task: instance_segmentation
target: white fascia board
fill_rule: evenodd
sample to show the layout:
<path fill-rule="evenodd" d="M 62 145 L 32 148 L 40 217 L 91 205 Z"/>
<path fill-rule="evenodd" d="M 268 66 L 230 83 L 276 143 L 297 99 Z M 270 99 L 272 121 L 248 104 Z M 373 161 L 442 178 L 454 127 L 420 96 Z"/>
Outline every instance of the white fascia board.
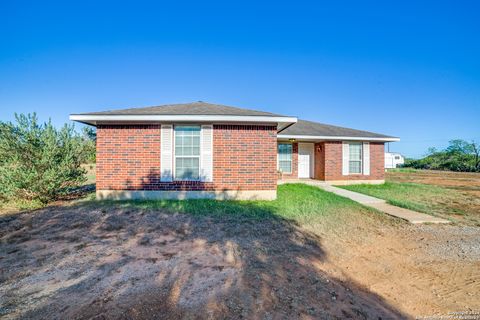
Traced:
<path fill-rule="evenodd" d="M 338 136 L 321 136 L 299 135 L 283 135 L 279 134 L 281 135 L 277 135 L 277 138 L 281 139 L 285 139 L 308 140 L 324 140 L 347 141 L 378 141 L 389 142 L 400 141 L 400 138 L 393 137 L 389 138 L 385 137 L 386 138 L 372 137 L 360 137 Z"/>
<path fill-rule="evenodd" d="M 89 115 L 73 114 L 68 118 L 71 120 L 95 124 L 99 122 L 252 122 L 275 123 L 297 123 L 297 117 L 261 116 L 246 116 L 224 115 Z"/>

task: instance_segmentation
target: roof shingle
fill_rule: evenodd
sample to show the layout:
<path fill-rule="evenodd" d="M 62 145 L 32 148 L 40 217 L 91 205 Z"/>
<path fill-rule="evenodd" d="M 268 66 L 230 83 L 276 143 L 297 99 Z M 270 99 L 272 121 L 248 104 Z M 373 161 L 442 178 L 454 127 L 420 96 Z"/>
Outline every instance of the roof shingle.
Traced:
<path fill-rule="evenodd" d="M 99 112 L 82 113 L 81 115 L 220 115 L 243 116 L 264 116 L 281 117 L 282 115 L 275 114 L 268 112 L 259 111 L 216 104 L 212 104 L 200 101 L 197 102 L 180 104 L 172 104 L 138 108 L 133 108 L 114 110 Z"/>
<path fill-rule="evenodd" d="M 241 117 L 243 116 L 284 117 L 285 116 L 268 112 L 254 110 L 227 106 L 218 104 L 214 104 L 198 101 L 198 102 L 178 104 L 172 104 L 157 106 L 122 109 L 99 112 L 84 113 L 72 116 L 148 116 L 237 116 Z M 352 137 L 384 139 L 397 139 L 397 138 L 381 134 L 365 131 L 347 128 L 303 120 L 298 119 L 298 122 L 288 127 L 284 130 L 279 127 L 279 135 L 304 136 L 329 137 Z M 80 120 L 74 119 L 85 123 L 96 125 L 96 120 L 88 121 L 84 119 Z M 283 124 L 288 125 L 289 121 Z"/>
<path fill-rule="evenodd" d="M 353 129 L 336 126 L 314 122 L 303 120 L 298 119 L 297 123 L 295 123 L 279 133 L 281 135 L 291 135 L 300 136 L 300 135 L 311 136 L 354 137 L 381 138 L 396 138 L 389 136 L 385 135 L 371 132 Z"/>

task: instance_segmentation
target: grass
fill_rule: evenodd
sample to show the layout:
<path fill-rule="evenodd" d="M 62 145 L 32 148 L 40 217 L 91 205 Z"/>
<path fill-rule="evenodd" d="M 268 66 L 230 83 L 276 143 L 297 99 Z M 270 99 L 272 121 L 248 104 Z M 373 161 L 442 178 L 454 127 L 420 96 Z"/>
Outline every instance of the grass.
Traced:
<path fill-rule="evenodd" d="M 95 183 L 96 179 L 96 164 L 94 163 L 92 164 L 83 164 L 82 167 L 83 168 L 86 170 L 86 175 L 87 181 L 84 183 L 86 184 L 90 184 Z"/>
<path fill-rule="evenodd" d="M 277 199 L 273 201 L 221 201 L 204 199 L 194 200 L 183 200 L 179 201 L 173 200 L 117 201 L 107 201 L 95 202 L 103 206 L 119 206 L 123 208 L 139 208 L 149 210 L 161 210 L 172 213 L 187 213 L 193 215 L 223 216 L 237 218 L 268 219 L 273 217 L 292 220 L 301 225 L 328 224 L 332 226 L 340 224 L 347 219 L 354 219 L 360 217 L 367 219 L 371 218 L 375 219 L 382 218 L 389 219 L 382 214 L 365 207 L 353 201 L 322 190 L 318 188 L 302 184 L 286 184 L 278 186 Z"/>
<path fill-rule="evenodd" d="M 480 225 L 480 218 L 478 213 L 468 210 L 468 203 L 472 199 L 457 191 L 437 186 L 413 183 L 386 182 L 386 183 L 379 185 L 362 184 L 358 185 L 340 186 L 342 188 L 380 198 L 393 205 L 449 219 L 455 222 L 461 222 L 474 225 Z"/>
<path fill-rule="evenodd" d="M 5 214 L 14 213 L 20 211 L 25 211 L 38 209 L 43 207 L 45 205 L 39 201 L 33 200 L 27 200 L 17 199 L 19 200 L 12 201 L 0 200 L 0 216 L 1 214 Z"/>
<path fill-rule="evenodd" d="M 417 169 L 409 168 L 390 168 L 392 169 L 387 169 L 388 172 L 392 172 L 405 173 L 414 173 L 418 171 Z"/>
<path fill-rule="evenodd" d="M 302 184 L 284 184 L 277 187 L 277 199 L 273 201 L 221 201 L 204 199 L 190 200 L 136 200 L 114 201 L 109 200 L 97 201 L 94 193 L 87 194 L 81 201 L 84 205 L 105 211 L 120 209 L 129 209 L 152 210 L 170 213 L 183 213 L 191 215 L 214 216 L 229 219 L 237 219 L 243 223 L 247 220 L 254 221 L 260 219 L 285 219 L 312 230 L 323 232 L 329 229 L 334 229 L 338 232 L 360 224 L 380 222 L 386 223 L 395 221 L 384 214 L 363 206 L 349 199 L 338 196 L 315 187 Z M 5 213 L 12 214 L 14 210 L 7 211 L 1 210 Z M 24 210 L 29 208 L 24 206 Z"/>

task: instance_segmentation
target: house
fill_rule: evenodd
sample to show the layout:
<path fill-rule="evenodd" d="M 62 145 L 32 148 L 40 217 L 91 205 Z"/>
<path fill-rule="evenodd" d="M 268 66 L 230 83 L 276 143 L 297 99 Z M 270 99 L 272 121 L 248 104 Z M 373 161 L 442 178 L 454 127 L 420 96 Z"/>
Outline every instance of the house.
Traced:
<path fill-rule="evenodd" d="M 389 152 L 385 152 L 385 168 L 388 169 L 393 168 L 397 168 L 398 165 L 403 165 L 405 160 L 403 156 L 399 153 Z"/>
<path fill-rule="evenodd" d="M 334 184 L 357 183 L 382 183 L 384 179 L 384 142 L 400 140 L 395 137 L 301 120 L 295 117 L 200 102 L 77 114 L 70 115 L 70 119 L 97 127 L 97 140 L 96 193 L 98 199 L 141 199 L 145 198 L 160 199 L 212 198 L 219 199 L 256 199 L 271 200 L 276 198 L 277 179 L 313 178 Z"/>

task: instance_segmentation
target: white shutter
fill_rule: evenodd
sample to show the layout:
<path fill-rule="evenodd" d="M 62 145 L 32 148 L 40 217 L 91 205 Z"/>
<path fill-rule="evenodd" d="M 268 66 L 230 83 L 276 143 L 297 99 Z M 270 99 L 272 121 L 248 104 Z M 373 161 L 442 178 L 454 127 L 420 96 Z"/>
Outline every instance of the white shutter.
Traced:
<path fill-rule="evenodd" d="M 347 142 L 342 142 L 342 175 L 349 175 L 349 143 Z"/>
<path fill-rule="evenodd" d="M 369 142 L 363 142 L 363 174 L 366 175 L 370 175 L 370 146 Z"/>
<path fill-rule="evenodd" d="M 201 125 L 201 157 L 200 164 L 201 168 L 200 173 L 200 180 L 207 182 L 213 182 L 213 125 Z"/>
<path fill-rule="evenodd" d="M 161 125 L 161 153 L 160 157 L 161 165 L 161 181 L 167 182 L 171 182 L 173 179 L 173 125 Z"/>

